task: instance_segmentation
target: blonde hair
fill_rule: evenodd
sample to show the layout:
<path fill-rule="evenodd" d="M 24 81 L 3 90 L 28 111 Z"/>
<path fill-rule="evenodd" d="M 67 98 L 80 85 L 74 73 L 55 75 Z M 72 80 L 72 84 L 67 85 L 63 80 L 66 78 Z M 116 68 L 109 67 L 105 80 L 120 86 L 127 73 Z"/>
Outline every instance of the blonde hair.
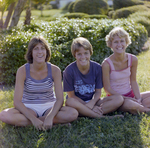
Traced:
<path fill-rule="evenodd" d="M 91 55 L 93 54 L 93 49 L 91 44 L 86 38 L 82 37 L 77 37 L 79 38 L 74 39 L 71 46 L 71 51 L 73 56 L 75 57 L 75 53 L 80 50 L 78 49 L 81 47 L 82 47 L 86 50 L 89 50 Z"/>
<path fill-rule="evenodd" d="M 125 37 L 126 43 L 128 47 L 131 43 L 131 40 L 128 33 L 122 28 L 120 27 L 114 27 L 116 28 L 112 29 L 106 37 L 105 39 L 107 46 L 111 48 L 111 45 L 114 38 L 116 36 L 121 37 L 119 38 Z"/>

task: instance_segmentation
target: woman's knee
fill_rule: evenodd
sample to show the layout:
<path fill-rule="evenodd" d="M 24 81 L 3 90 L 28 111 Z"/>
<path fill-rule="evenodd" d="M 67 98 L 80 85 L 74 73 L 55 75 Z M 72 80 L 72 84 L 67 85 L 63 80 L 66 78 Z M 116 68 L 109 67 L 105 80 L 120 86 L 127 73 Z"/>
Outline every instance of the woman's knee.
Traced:
<path fill-rule="evenodd" d="M 5 110 L 3 110 L 0 114 L 0 119 L 1 121 L 6 123 L 9 124 L 11 123 L 12 117 L 12 116 L 9 111 Z"/>
<path fill-rule="evenodd" d="M 66 116 L 68 121 L 69 118 L 69 122 L 76 120 L 79 114 L 77 110 L 71 107 L 66 106 L 64 107 L 67 115 Z"/>
<path fill-rule="evenodd" d="M 68 114 L 69 112 L 69 119 L 72 121 L 76 120 L 79 114 L 77 110 L 73 108 L 70 108 Z"/>
<path fill-rule="evenodd" d="M 120 95 L 114 95 L 115 106 L 116 105 L 118 107 L 122 106 L 122 105 L 124 102 L 124 98 Z"/>

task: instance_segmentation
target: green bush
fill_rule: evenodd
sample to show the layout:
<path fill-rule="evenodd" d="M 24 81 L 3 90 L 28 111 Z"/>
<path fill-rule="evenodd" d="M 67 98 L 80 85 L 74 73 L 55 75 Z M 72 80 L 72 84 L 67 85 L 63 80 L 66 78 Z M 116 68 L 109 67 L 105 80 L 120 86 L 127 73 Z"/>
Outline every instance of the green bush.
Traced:
<path fill-rule="evenodd" d="M 113 17 L 114 19 L 121 18 L 126 18 L 131 14 L 137 12 L 147 11 L 150 9 L 143 5 L 135 5 L 137 6 L 133 6 L 119 9 L 114 12 Z"/>
<path fill-rule="evenodd" d="M 150 11 L 146 11 L 142 12 L 138 12 L 131 14 L 128 18 L 134 21 L 134 22 L 142 24 L 147 30 L 148 31 L 148 35 L 150 38 Z"/>
<path fill-rule="evenodd" d="M 106 15 L 86 15 L 81 18 L 83 18 L 96 19 L 108 18 L 108 16 Z"/>
<path fill-rule="evenodd" d="M 117 26 L 123 27 L 130 35 L 132 39 L 132 44 L 127 48 L 127 52 L 133 53 L 134 54 L 138 54 L 141 50 L 144 44 L 147 40 L 147 32 L 143 25 L 137 24 L 130 20 L 124 19 L 118 20 L 100 19 L 102 20 L 94 19 L 93 20 L 87 19 L 72 19 L 62 18 L 55 21 L 48 22 L 40 21 L 28 26 L 18 28 L 14 28 L 6 32 L 2 32 L 0 35 L 1 38 L 0 43 L 0 57 L 1 55 L 0 64 L 0 82 L 11 85 L 13 85 L 15 81 L 15 75 L 18 68 L 26 62 L 24 59 L 24 55 L 26 51 L 29 40 L 34 36 L 41 35 L 46 38 L 50 45 L 52 52 L 51 59 L 50 61 L 60 67 L 62 71 L 64 70 L 67 65 L 71 63 L 74 59 L 71 54 L 70 48 L 72 42 L 74 38 L 82 36 L 88 39 L 91 43 L 93 47 L 94 52 L 91 58 L 93 60 L 100 63 L 107 57 L 112 53 L 111 49 L 106 46 L 105 40 L 105 36 L 109 33 L 111 29 Z M 35 24 L 35 29 L 34 27 Z"/>
<path fill-rule="evenodd" d="M 113 16 L 115 12 L 116 11 L 109 11 L 108 13 L 108 17 L 111 18 L 113 18 Z"/>
<path fill-rule="evenodd" d="M 68 10 L 69 6 L 71 2 L 69 2 L 61 9 L 64 10 Z"/>
<path fill-rule="evenodd" d="M 75 2 L 71 2 L 68 7 L 68 11 L 71 13 L 73 13 L 73 9 L 74 5 Z"/>
<path fill-rule="evenodd" d="M 127 7 L 137 5 L 143 5 L 143 2 L 140 0 L 113 0 L 113 6 L 114 10 L 124 8 L 122 7 Z"/>
<path fill-rule="evenodd" d="M 62 17 L 67 17 L 69 19 L 78 18 L 82 18 L 86 16 L 90 16 L 88 14 L 84 13 L 68 13 L 66 14 Z"/>
<path fill-rule="evenodd" d="M 86 13 L 91 15 L 92 14 L 107 14 L 108 10 L 108 5 L 106 1 L 102 0 L 77 0 L 76 2 L 75 0 L 74 7 L 73 11 L 75 12 L 79 12 Z"/>

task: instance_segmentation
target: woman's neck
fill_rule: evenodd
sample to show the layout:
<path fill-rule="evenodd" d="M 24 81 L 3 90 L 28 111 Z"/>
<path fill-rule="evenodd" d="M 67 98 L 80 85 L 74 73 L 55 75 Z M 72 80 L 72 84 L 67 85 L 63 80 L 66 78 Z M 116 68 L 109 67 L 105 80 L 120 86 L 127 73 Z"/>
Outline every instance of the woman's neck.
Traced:
<path fill-rule="evenodd" d="M 112 56 L 115 61 L 121 61 L 119 62 L 126 60 L 126 53 L 122 53 L 124 54 L 113 54 Z"/>
<path fill-rule="evenodd" d="M 45 69 L 46 67 L 46 62 L 42 63 L 38 64 L 40 63 L 32 63 L 32 67 L 34 71 L 40 71 Z"/>

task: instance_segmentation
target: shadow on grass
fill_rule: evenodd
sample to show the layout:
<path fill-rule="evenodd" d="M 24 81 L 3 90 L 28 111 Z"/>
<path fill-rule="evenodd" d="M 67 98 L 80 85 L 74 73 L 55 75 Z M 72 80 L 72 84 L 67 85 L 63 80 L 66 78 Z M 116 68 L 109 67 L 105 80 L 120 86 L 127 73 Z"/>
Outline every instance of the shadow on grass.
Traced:
<path fill-rule="evenodd" d="M 0 136 L 2 148 L 10 147 L 17 148 L 36 148 L 34 147 L 41 148 L 140 148 L 149 147 L 150 145 L 149 139 L 150 133 L 149 125 L 150 121 L 150 117 L 145 114 L 139 115 L 134 116 L 130 114 L 125 114 L 125 118 L 118 118 L 110 119 L 108 118 L 98 119 L 80 118 L 72 123 L 71 127 L 62 126 L 58 125 L 54 127 L 48 131 L 38 131 L 31 126 L 27 127 L 17 127 L 11 126 L 4 124 L 3 125 L 0 130 Z"/>

